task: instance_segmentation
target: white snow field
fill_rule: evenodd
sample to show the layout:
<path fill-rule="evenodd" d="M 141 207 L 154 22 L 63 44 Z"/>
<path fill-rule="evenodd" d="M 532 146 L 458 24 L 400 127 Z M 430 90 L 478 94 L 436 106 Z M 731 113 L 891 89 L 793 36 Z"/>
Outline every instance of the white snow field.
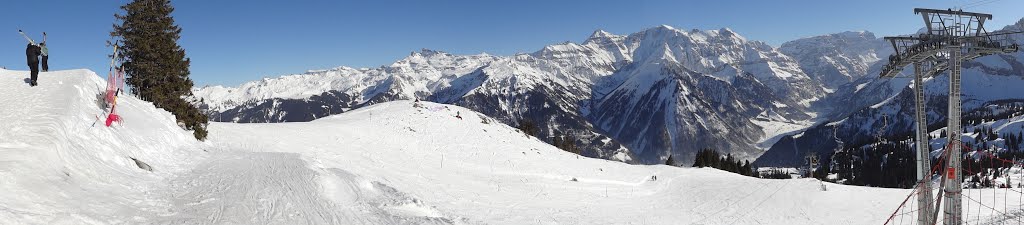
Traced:
<path fill-rule="evenodd" d="M 102 109 L 95 101 L 105 81 L 88 70 L 41 72 L 39 86 L 30 88 L 24 81 L 27 71 L 0 70 L 0 169 L 0 224 L 882 224 L 911 190 L 873 188 L 827 184 L 824 192 L 816 179 L 762 180 L 711 169 L 679 168 L 660 165 L 634 165 L 581 157 L 565 152 L 465 108 L 424 102 L 417 108 L 411 100 L 382 103 L 312 122 L 267 124 L 211 123 L 209 141 L 198 142 L 175 124 L 172 115 L 132 96 L 121 96 L 119 111 L 126 123 L 109 128 L 93 122 Z M 152 172 L 138 168 L 133 158 L 152 166 Z"/>
<path fill-rule="evenodd" d="M 0 169 L 0 224 L 93 224 L 146 223 L 148 218 L 158 218 L 169 213 L 169 200 L 159 193 L 167 191 L 169 178 L 177 174 L 187 173 L 193 167 L 190 162 L 203 158 L 201 146 L 190 133 L 177 127 L 171 114 L 156 108 L 150 103 L 131 97 L 120 97 L 118 110 L 126 122 L 121 126 L 108 128 L 96 117 L 104 115 L 98 100 L 106 81 L 88 70 L 40 72 L 38 86 L 30 87 L 25 81 L 30 74 L 26 71 L 0 70 Z M 135 158 L 155 168 L 152 172 L 141 170 L 131 158 Z"/>

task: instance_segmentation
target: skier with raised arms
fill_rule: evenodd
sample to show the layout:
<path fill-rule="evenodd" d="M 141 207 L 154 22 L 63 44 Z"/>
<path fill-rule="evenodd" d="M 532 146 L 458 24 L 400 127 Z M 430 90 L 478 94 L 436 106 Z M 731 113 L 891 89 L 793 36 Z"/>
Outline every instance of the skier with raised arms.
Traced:
<path fill-rule="evenodd" d="M 27 63 L 29 67 L 31 72 L 30 80 L 30 86 L 37 86 L 37 82 L 39 70 L 39 56 L 42 54 L 40 46 L 36 44 L 33 40 L 26 35 L 20 29 L 19 32 L 23 37 L 27 39 L 29 43 L 26 48 Z"/>

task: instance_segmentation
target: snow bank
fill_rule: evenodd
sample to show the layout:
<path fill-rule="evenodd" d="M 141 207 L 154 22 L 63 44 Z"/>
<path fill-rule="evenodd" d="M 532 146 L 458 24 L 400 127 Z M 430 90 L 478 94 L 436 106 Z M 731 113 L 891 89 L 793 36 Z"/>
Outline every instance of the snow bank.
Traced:
<path fill-rule="evenodd" d="M 97 100 L 105 85 L 105 80 L 89 70 L 78 70 L 43 72 L 39 76 L 39 86 L 31 87 L 26 83 L 28 71 L 0 70 L 0 121 L 0 191 L 0 223 L 31 224 L 97 224 L 130 222 L 132 216 L 144 216 L 149 209 L 161 207 L 159 202 L 150 201 L 155 197 L 149 194 L 165 176 L 182 170 L 199 146 L 190 133 L 177 127 L 171 114 L 148 103 L 124 94 L 119 99 L 119 112 L 126 122 L 121 126 L 106 128 L 101 120 L 92 125 L 103 112 Z M 153 167 L 153 172 L 140 169 L 132 157 Z"/>

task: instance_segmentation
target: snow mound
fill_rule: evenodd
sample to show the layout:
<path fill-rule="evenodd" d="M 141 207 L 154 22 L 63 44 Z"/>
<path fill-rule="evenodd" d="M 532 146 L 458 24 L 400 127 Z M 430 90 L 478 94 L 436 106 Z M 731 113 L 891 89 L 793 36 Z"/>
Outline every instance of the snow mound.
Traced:
<path fill-rule="evenodd" d="M 869 188 L 826 184 L 828 191 L 821 191 L 821 184 L 813 180 L 762 180 L 710 169 L 680 168 L 658 165 L 633 165 L 605 160 L 582 157 L 563 151 L 466 108 L 429 102 L 393 101 L 369 106 L 341 114 L 309 122 L 260 124 L 211 123 L 211 143 L 226 149 L 255 149 L 259 151 L 295 154 L 308 161 L 326 198 L 334 202 L 420 223 L 551 224 L 863 224 L 884 222 L 888 214 L 910 190 Z"/>
<path fill-rule="evenodd" d="M 103 110 L 99 103 L 100 93 L 105 87 L 105 80 L 89 70 L 77 70 L 42 72 L 39 76 L 38 86 L 30 87 L 27 83 L 28 71 L 0 70 L 0 96 L 4 103 L 0 107 L 0 190 L 0 221 L 22 224 L 64 224 L 112 223 L 119 220 L 108 220 L 118 215 L 141 214 L 146 208 L 158 208 L 160 203 L 146 200 L 154 198 L 147 192 L 166 175 L 183 170 L 183 159 L 191 157 L 199 145 L 189 132 L 183 130 L 176 125 L 173 115 L 146 102 L 126 94 L 120 96 L 118 110 L 126 123 L 108 128 L 96 117 L 103 117 Z M 140 169 L 136 162 L 148 164 L 153 172 Z"/>

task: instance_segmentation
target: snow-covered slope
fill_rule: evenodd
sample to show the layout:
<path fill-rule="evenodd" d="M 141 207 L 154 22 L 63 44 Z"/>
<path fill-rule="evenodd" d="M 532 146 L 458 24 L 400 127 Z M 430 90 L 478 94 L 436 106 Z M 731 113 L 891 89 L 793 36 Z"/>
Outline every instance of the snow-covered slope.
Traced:
<path fill-rule="evenodd" d="M 200 145 L 190 133 L 179 128 L 171 114 L 156 108 L 150 103 L 128 96 L 120 96 L 118 111 L 126 123 L 109 128 L 96 119 L 103 111 L 97 100 L 106 82 L 89 70 L 52 71 L 39 73 L 39 86 L 31 87 L 24 81 L 28 75 L 27 71 L 0 70 L 0 98 L 4 104 L 0 106 L 0 197 L 0 224 L 89 224 L 140 223 L 134 216 L 145 217 L 160 215 L 166 206 L 163 198 L 153 194 L 163 190 L 163 184 L 168 176 L 188 170 L 190 161 L 199 157 Z M 152 172 L 140 169 L 134 158 L 152 168 Z"/>
<path fill-rule="evenodd" d="M 424 102 L 420 108 L 410 101 L 396 101 L 369 106 L 340 115 L 304 123 L 252 124 L 210 123 L 210 141 L 198 143 L 174 124 L 171 114 L 128 95 L 119 99 L 124 125 L 109 128 L 90 126 L 101 108 L 95 102 L 104 81 L 87 70 L 42 72 L 39 87 L 30 87 L 22 81 L 28 72 L 0 70 L 0 99 L 10 103 L 0 106 L 0 188 L 0 221 L 5 224 L 859 224 L 881 223 L 910 190 L 857 187 L 826 184 L 827 192 L 814 180 L 762 180 L 709 169 L 681 168 L 658 165 L 645 166 L 581 157 L 561 150 L 463 107 Z M 150 165 L 153 172 L 140 169 L 130 157 Z"/>
<path fill-rule="evenodd" d="M 909 190 L 868 188 L 825 184 L 828 191 L 821 191 L 819 182 L 812 180 L 762 180 L 709 169 L 679 168 L 660 165 L 642 166 L 582 157 L 562 151 L 465 108 L 431 103 L 416 108 L 411 101 L 393 101 L 306 123 L 250 124 L 211 123 L 211 143 L 222 148 L 261 152 L 276 152 L 305 160 L 327 199 L 356 209 L 369 208 L 423 223 L 514 224 L 856 224 L 881 223 Z M 223 204 L 214 200 L 201 206 L 215 214 Z M 195 201 L 200 202 L 204 197 L 197 196 Z"/>
<path fill-rule="evenodd" d="M 119 98 L 126 124 L 111 128 L 89 126 L 100 108 L 94 103 L 103 81 L 87 70 L 44 72 L 39 87 L 28 87 L 23 81 L 26 71 L 0 71 L 0 96 L 12 103 L 1 108 L 0 150 L 5 158 L 1 163 L 0 222 L 16 224 L 490 224 L 865 224 L 882 223 L 910 190 L 869 188 L 825 184 L 826 191 L 814 180 L 761 180 L 710 169 L 679 168 L 660 165 L 642 166 L 582 157 L 562 151 L 466 108 L 425 102 L 420 107 L 408 100 L 383 103 L 307 123 L 251 124 L 211 123 L 208 143 L 198 143 L 174 124 L 170 114 L 127 95 Z M 142 171 L 128 156 L 150 164 L 154 172 Z"/>

